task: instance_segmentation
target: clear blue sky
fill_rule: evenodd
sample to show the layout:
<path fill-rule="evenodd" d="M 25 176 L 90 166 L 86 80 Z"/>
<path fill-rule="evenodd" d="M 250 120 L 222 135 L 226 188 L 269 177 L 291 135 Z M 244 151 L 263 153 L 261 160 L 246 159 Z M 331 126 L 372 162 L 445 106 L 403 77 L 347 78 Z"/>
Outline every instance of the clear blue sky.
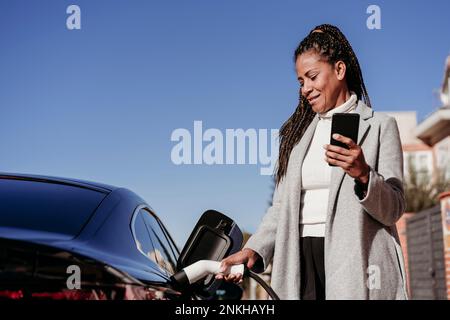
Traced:
<path fill-rule="evenodd" d="M 441 85 L 445 58 L 450 52 L 450 1 L 263 1 L 259 0 L 121 1 L 48 0 L 44 1 L 0 0 L 0 171 L 42 174 L 87 179 L 130 188 L 149 202 L 161 217 L 181 247 L 201 213 L 210 207 L 234 217 L 243 230 L 254 232 L 266 209 L 271 192 L 271 176 L 261 176 L 257 165 L 176 166 L 171 162 L 170 153 L 175 144 L 169 138 L 175 128 L 192 129 L 194 120 L 202 120 L 204 128 L 279 128 L 296 107 L 298 84 L 295 77 L 292 55 L 295 48 L 312 27 L 322 23 L 336 24 L 346 34 L 360 60 L 366 85 L 375 110 L 382 111 L 416 110 L 420 120 L 434 109 L 432 91 Z M 82 30 L 69 31 L 66 27 L 66 7 L 74 3 L 81 7 Z M 382 30 L 368 30 L 366 8 L 371 4 L 380 5 Z"/>

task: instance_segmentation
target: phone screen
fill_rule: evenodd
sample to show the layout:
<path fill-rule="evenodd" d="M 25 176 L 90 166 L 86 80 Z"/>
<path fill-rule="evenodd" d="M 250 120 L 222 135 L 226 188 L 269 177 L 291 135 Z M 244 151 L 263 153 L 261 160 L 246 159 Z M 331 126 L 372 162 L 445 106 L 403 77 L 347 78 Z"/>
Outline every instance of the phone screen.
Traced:
<path fill-rule="evenodd" d="M 360 115 L 357 113 L 335 113 L 332 117 L 332 125 L 330 139 L 330 144 L 348 149 L 347 145 L 339 141 L 335 140 L 332 136 L 336 133 L 341 135 L 352 139 L 356 144 L 358 140 L 359 122 Z M 331 166 L 335 166 L 336 165 L 328 164 Z"/>

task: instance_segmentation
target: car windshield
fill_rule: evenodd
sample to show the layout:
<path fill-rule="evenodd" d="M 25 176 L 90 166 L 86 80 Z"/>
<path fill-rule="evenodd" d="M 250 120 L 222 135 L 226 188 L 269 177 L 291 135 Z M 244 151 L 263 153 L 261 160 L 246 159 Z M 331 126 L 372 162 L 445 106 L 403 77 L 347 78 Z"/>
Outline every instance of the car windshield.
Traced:
<path fill-rule="evenodd" d="M 23 180 L 5 179 L 0 179 L 0 227 L 7 227 L 49 232 L 74 236 L 78 234 L 93 213 L 107 194 L 93 190 L 65 184 Z"/>

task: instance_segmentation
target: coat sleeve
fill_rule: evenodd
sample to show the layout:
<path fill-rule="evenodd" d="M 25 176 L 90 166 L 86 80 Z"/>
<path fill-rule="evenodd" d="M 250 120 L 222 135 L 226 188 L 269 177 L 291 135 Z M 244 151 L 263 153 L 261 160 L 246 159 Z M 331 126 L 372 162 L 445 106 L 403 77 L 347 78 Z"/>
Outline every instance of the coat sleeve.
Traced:
<path fill-rule="evenodd" d="M 393 117 L 388 117 L 382 124 L 380 128 L 380 133 L 378 157 L 378 170 L 370 167 L 369 181 L 367 187 L 367 191 L 363 192 L 359 184 L 355 183 L 355 192 L 358 197 L 358 200 L 368 214 L 384 225 L 391 226 L 395 224 L 401 217 L 405 209 L 405 200 L 403 184 L 403 155 L 399 133 L 396 121 Z"/>
<path fill-rule="evenodd" d="M 275 188 L 273 195 L 272 205 L 267 210 L 257 230 L 247 241 L 243 248 L 248 248 L 253 250 L 258 253 L 261 258 L 255 264 L 252 269 L 252 271 L 259 273 L 263 272 L 268 266 L 273 256 L 276 234 L 281 200 L 281 196 L 285 182 L 285 176 Z"/>

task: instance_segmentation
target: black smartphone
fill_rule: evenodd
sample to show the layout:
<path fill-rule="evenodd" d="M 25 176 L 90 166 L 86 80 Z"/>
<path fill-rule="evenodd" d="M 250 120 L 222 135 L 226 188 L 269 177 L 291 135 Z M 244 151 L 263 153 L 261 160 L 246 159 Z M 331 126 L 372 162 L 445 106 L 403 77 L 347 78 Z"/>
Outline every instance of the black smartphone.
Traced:
<path fill-rule="evenodd" d="M 341 135 L 352 139 L 356 144 L 358 140 L 359 123 L 360 115 L 357 113 L 335 113 L 332 117 L 332 122 L 330 140 L 330 144 L 348 149 L 347 145 L 339 141 L 335 140 L 332 136 L 336 133 Z M 336 165 L 328 164 L 331 166 L 335 166 Z"/>

